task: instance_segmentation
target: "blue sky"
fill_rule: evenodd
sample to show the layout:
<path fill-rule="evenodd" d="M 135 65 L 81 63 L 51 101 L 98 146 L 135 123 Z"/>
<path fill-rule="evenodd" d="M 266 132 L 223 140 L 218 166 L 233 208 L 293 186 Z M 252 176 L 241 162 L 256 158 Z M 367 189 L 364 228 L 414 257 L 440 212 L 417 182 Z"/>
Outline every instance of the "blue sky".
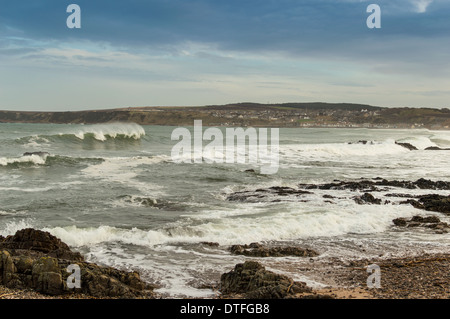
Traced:
<path fill-rule="evenodd" d="M 0 1 L 0 109 L 21 110 L 61 111 L 138 106 L 180 106 L 222 104 L 247 101 L 265 103 L 302 102 L 350 102 L 383 106 L 450 107 L 450 1 L 446 0 L 239 0 L 133 0 L 129 1 L 79 0 Z M 381 29 L 367 29 L 367 6 L 373 2 L 381 7 Z M 73 2 L 81 7 L 81 29 L 68 29 L 66 7 Z"/>

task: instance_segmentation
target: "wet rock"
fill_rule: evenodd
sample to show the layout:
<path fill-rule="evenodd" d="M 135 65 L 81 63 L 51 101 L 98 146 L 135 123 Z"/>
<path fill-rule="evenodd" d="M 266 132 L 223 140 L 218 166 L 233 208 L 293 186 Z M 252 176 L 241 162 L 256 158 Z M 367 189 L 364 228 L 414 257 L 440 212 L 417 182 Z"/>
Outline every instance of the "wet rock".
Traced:
<path fill-rule="evenodd" d="M 31 228 L 28 228 L 17 231 L 15 235 L 6 237 L 3 241 L 0 242 L 0 249 L 6 249 L 14 251 L 24 251 L 40 253 L 57 258 L 80 261 L 84 260 L 80 253 L 71 251 L 68 245 L 63 242 L 58 238 L 50 234 L 50 233 L 37 230 Z"/>
<path fill-rule="evenodd" d="M 360 141 L 354 143 L 352 142 L 347 143 L 350 144 L 361 144 L 365 145 L 369 143 L 371 144 L 375 144 L 374 143 L 373 141 L 368 142 L 370 141 L 364 140 L 358 140 Z"/>
<path fill-rule="evenodd" d="M 418 202 L 422 205 L 424 210 L 438 212 L 450 215 L 450 196 L 447 196 L 435 194 L 429 194 L 431 195 L 427 195 L 419 197 Z"/>
<path fill-rule="evenodd" d="M 436 146 L 433 146 L 425 148 L 425 150 L 450 150 L 450 148 L 441 148 Z"/>
<path fill-rule="evenodd" d="M 415 227 L 420 227 L 427 228 L 435 230 L 435 233 L 440 233 L 438 234 L 447 233 L 450 229 L 450 225 L 446 223 L 441 221 L 438 217 L 434 216 L 426 216 L 426 217 L 415 215 L 411 219 L 403 218 L 397 218 L 393 220 L 394 225 L 398 227 L 406 227 L 410 228 Z"/>
<path fill-rule="evenodd" d="M 218 247 L 219 245 L 219 243 L 217 242 L 201 242 L 200 244 L 211 247 Z"/>
<path fill-rule="evenodd" d="M 286 256 L 309 257 L 315 257 L 319 255 L 319 253 L 311 249 L 307 249 L 298 247 L 267 247 L 262 245 L 258 243 L 252 243 L 249 245 L 232 245 L 230 248 L 230 252 L 237 255 L 243 255 L 253 257 L 281 257 Z"/>
<path fill-rule="evenodd" d="M 109 297 L 132 298 L 149 298 L 153 296 L 152 286 L 141 281 L 139 274 L 135 272 L 129 272 L 85 262 L 79 253 L 72 252 L 68 246 L 59 239 L 46 232 L 32 229 L 26 229 L 16 232 L 14 236 L 9 236 L 1 242 L 0 253 L 0 284 L 8 288 L 31 289 L 44 294 L 57 295 L 80 293 L 99 298 Z M 68 277 L 73 273 L 68 271 L 68 266 L 77 264 L 79 268 L 81 287 L 73 289 L 67 286 Z"/>
<path fill-rule="evenodd" d="M 336 181 L 332 183 L 318 184 L 299 184 L 299 188 L 310 189 L 333 190 L 346 190 L 366 192 L 381 191 L 381 187 L 393 187 L 411 189 L 422 189 L 445 190 L 450 190 L 450 183 L 443 181 L 433 181 L 422 178 L 415 181 L 402 181 L 394 180 L 390 181 L 385 179 L 378 178 L 374 180 L 368 180 L 364 179 L 360 181 Z"/>
<path fill-rule="evenodd" d="M 257 189 L 254 191 L 246 191 L 236 192 L 227 196 L 227 200 L 232 201 L 259 201 L 262 199 L 268 198 L 270 196 L 282 196 L 284 197 L 289 196 L 296 197 L 307 194 L 312 194 L 311 192 L 303 190 L 290 187 L 273 186 L 265 189 Z"/>
<path fill-rule="evenodd" d="M 396 140 L 395 144 L 402 146 L 410 150 L 417 150 L 417 148 L 413 145 L 409 143 L 407 143 L 397 142 Z"/>
<path fill-rule="evenodd" d="M 222 294 L 226 295 L 241 294 L 244 298 L 255 299 L 278 299 L 285 298 L 294 294 L 304 292 L 311 292 L 311 289 L 302 282 L 296 282 L 284 275 L 277 274 L 267 270 L 260 263 L 253 261 L 246 261 L 245 263 L 237 264 L 233 270 L 227 273 L 221 274 L 220 287 Z"/>
<path fill-rule="evenodd" d="M 366 193 L 360 196 L 354 197 L 355 202 L 361 205 L 364 204 L 373 204 L 380 205 L 382 201 L 381 200 L 376 198 L 372 195 L 370 193 Z"/>

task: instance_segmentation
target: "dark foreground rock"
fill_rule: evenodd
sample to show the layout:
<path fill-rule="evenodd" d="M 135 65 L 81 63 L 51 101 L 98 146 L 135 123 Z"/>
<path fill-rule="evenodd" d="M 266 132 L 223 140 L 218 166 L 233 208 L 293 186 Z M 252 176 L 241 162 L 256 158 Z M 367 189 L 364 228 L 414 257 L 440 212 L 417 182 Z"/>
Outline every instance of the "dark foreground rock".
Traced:
<path fill-rule="evenodd" d="M 223 295 L 235 297 L 237 295 L 250 299 L 277 299 L 286 298 L 302 292 L 311 292 L 311 290 L 304 282 L 296 282 L 284 275 L 276 274 L 267 270 L 260 263 L 253 261 L 246 261 L 245 263 L 237 264 L 233 270 L 227 273 L 222 274 L 220 284 L 220 289 Z"/>
<path fill-rule="evenodd" d="M 319 253 L 311 249 L 307 249 L 298 247 L 266 247 L 258 243 L 253 243 L 249 245 L 232 245 L 230 248 L 230 252 L 234 254 L 247 256 L 254 257 L 282 257 L 286 256 L 307 257 L 315 257 L 319 255 Z"/>
<path fill-rule="evenodd" d="M 47 232 L 31 229 L 19 230 L 15 235 L 0 239 L 0 284 L 8 288 L 19 289 L 30 289 L 43 294 L 52 295 L 84 294 L 90 296 L 100 298 L 149 298 L 153 296 L 152 287 L 141 280 L 138 273 L 122 271 L 111 267 L 102 266 L 92 263 L 85 262 L 80 253 L 72 252 L 68 246 L 60 240 Z M 73 275 L 75 267 L 79 269 L 79 281 L 80 287 L 71 287 L 76 283 Z"/>
<path fill-rule="evenodd" d="M 58 238 L 50 234 L 50 233 L 37 230 L 30 228 L 17 231 L 15 235 L 9 236 L 3 240 L 0 239 L 0 249 L 6 249 L 10 251 L 14 254 L 33 254 L 36 256 L 45 256 L 76 261 L 84 261 L 84 259 L 80 253 L 71 251 L 68 245 L 63 242 Z"/>

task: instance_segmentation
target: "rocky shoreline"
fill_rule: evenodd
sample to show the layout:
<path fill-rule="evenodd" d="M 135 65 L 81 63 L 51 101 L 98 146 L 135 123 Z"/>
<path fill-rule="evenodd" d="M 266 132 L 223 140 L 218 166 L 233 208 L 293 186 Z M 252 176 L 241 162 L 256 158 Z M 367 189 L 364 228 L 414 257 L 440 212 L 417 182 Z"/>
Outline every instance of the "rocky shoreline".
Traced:
<path fill-rule="evenodd" d="M 216 298 L 283 299 L 287 298 L 384 299 L 450 299 L 450 253 L 430 254 L 391 258 L 376 258 L 345 261 L 338 258 L 326 259 L 317 259 L 320 253 L 310 248 L 291 246 L 276 246 L 259 243 L 253 243 L 248 245 L 234 244 L 227 248 L 230 254 L 243 256 L 245 260 L 220 276 L 215 284 Z M 129 272 L 87 262 L 81 254 L 73 251 L 61 240 L 47 232 L 27 228 L 7 237 L 0 236 L 0 299 L 84 299 L 97 298 L 148 299 L 163 298 L 154 291 L 156 286 L 143 281 L 137 272 Z M 446 218 L 450 215 L 450 196 L 441 193 L 450 190 L 450 183 L 423 179 L 415 181 L 389 181 L 379 178 L 370 180 L 364 179 L 357 181 L 336 181 L 324 184 L 299 184 L 297 188 L 276 186 L 252 191 L 242 191 L 229 194 L 227 200 L 234 201 L 308 201 L 304 197 L 312 194 L 316 191 L 345 191 L 342 195 L 360 205 L 412 205 L 419 213 L 411 218 L 395 218 L 391 225 L 399 230 L 424 230 L 444 235 L 450 231 L 450 225 L 440 219 L 441 215 Z M 275 258 L 284 257 L 299 258 L 310 263 L 298 270 L 303 274 L 317 278 L 327 287 L 314 290 L 304 282 L 294 280 L 288 276 L 267 270 L 264 264 L 265 257 Z M 368 282 L 368 265 L 377 265 L 380 271 L 381 287 L 370 288 Z M 75 287 L 71 284 L 73 279 L 71 271 L 75 264 L 83 284 Z M 341 195 L 319 193 L 323 199 L 330 202 L 341 199 Z M 428 194 L 416 195 L 404 193 L 416 189 L 424 190 Z M 218 243 L 202 241 L 201 245 L 217 247 Z M 441 194 L 431 193 L 439 190 Z"/>
<path fill-rule="evenodd" d="M 338 259 L 311 263 L 310 267 L 299 269 L 305 273 L 320 276 L 324 274 L 329 278 L 327 287 L 313 289 L 303 282 L 294 280 L 288 276 L 267 270 L 264 265 L 264 257 L 295 256 L 299 258 L 309 258 L 319 255 L 314 250 L 297 247 L 270 247 L 256 243 L 248 245 L 234 245 L 229 248 L 230 253 L 248 256 L 245 262 L 237 264 L 228 272 L 223 273 L 218 280 L 218 299 L 446 299 L 450 298 L 450 254 L 427 254 L 418 256 L 393 258 L 379 258 L 344 261 Z M 156 299 L 161 298 L 152 290 L 156 287 L 142 281 L 137 272 L 129 272 L 85 262 L 80 254 L 72 251 L 57 238 L 48 233 L 32 229 L 22 229 L 12 236 L 0 239 L 0 299 Z M 66 269 L 69 263 L 75 263 L 80 266 L 83 283 L 80 288 L 69 289 L 66 282 L 69 274 Z M 368 287 L 368 266 L 374 264 L 380 267 L 381 286 L 373 288 Z M 206 243 L 211 246 L 216 243 Z M 257 261 L 251 257 L 258 257 Z"/>

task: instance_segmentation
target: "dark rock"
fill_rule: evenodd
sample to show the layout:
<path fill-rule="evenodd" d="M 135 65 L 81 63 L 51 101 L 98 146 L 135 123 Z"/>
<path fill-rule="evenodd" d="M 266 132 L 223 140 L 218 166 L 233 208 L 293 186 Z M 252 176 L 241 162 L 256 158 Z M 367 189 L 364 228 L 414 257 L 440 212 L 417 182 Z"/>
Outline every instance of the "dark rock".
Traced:
<path fill-rule="evenodd" d="M 354 197 L 355 202 L 359 204 L 364 204 L 368 203 L 371 204 L 375 204 L 380 205 L 381 203 L 381 199 L 378 199 L 369 193 L 366 193 L 361 196 Z"/>
<path fill-rule="evenodd" d="M 391 197 L 408 198 L 414 198 L 415 196 L 410 194 L 396 193 L 390 193 L 383 195 L 386 197 Z"/>
<path fill-rule="evenodd" d="M 441 148 L 436 146 L 433 146 L 425 148 L 425 150 L 450 150 L 450 148 Z"/>
<path fill-rule="evenodd" d="M 413 145 L 409 143 L 405 143 L 397 142 L 396 140 L 395 144 L 402 146 L 410 150 L 417 150 L 417 148 Z"/>
<path fill-rule="evenodd" d="M 215 242 L 201 242 L 201 244 L 206 246 L 213 247 L 218 247 L 219 245 L 219 243 Z"/>
<path fill-rule="evenodd" d="M 1 243 L 0 252 L 0 284 L 9 288 L 30 289 L 49 295 L 58 295 L 80 293 L 99 298 L 109 297 L 130 298 L 149 298 L 153 297 L 152 286 L 141 281 L 139 273 L 122 271 L 114 268 L 101 266 L 91 263 L 84 262 L 82 256 L 78 253 L 71 252 L 70 248 L 59 239 L 46 232 L 32 229 L 23 229 L 8 237 Z M 79 265 L 81 288 L 68 288 L 67 281 L 71 274 L 68 270 L 68 265 Z"/>
<path fill-rule="evenodd" d="M 406 227 L 407 225 L 407 220 L 404 218 L 397 218 L 393 220 L 394 225 L 401 227 Z"/>
<path fill-rule="evenodd" d="M 399 181 L 395 180 L 391 181 L 384 179 L 377 178 L 376 181 L 369 180 L 353 181 L 340 181 L 331 183 L 321 184 L 299 184 L 299 188 L 310 189 L 335 190 L 345 190 L 347 189 L 353 191 L 357 190 L 367 192 L 380 191 L 380 186 L 387 187 L 394 187 L 410 189 L 417 189 L 450 190 L 450 183 L 443 181 L 433 181 L 422 178 L 414 182 L 412 181 Z"/>
<path fill-rule="evenodd" d="M 413 216 L 411 219 L 412 222 L 427 223 L 437 223 L 441 222 L 439 218 L 435 216 L 430 216 L 424 217 L 416 215 L 417 216 Z"/>
<path fill-rule="evenodd" d="M 254 191 L 247 191 L 235 192 L 227 196 L 227 200 L 232 201 L 260 201 L 270 196 L 292 196 L 297 197 L 306 194 L 312 194 L 311 192 L 303 190 L 291 188 L 291 187 L 274 186 L 266 189 L 257 189 Z"/>
<path fill-rule="evenodd" d="M 242 294 L 244 298 L 255 299 L 278 299 L 285 298 L 294 294 L 304 292 L 311 292 L 311 289 L 302 282 L 296 282 L 284 275 L 276 274 L 270 271 L 267 271 L 260 263 L 252 261 L 247 261 L 242 264 L 237 264 L 233 270 L 227 273 L 221 274 L 220 289 L 223 295 Z"/>
<path fill-rule="evenodd" d="M 436 233 L 447 233 L 450 229 L 450 225 L 446 223 L 441 221 L 438 217 L 434 216 L 427 216 L 425 217 L 416 215 L 410 219 L 402 218 L 398 218 L 393 220 L 394 225 L 398 227 L 409 227 L 407 228 L 420 227 L 434 229 Z"/>
<path fill-rule="evenodd" d="M 281 257 L 286 256 L 309 257 L 315 257 L 319 255 L 319 253 L 311 249 L 308 249 L 296 247 L 266 247 L 258 243 L 252 243 L 249 245 L 232 245 L 230 248 L 230 252 L 237 255 L 242 255 L 254 257 Z"/>
<path fill-rule="evenodd" d="M 23 250 L 46 254 L 48 256 L 77 261 L 82 261 L 84 260 L 80 253 L 71 251 L 68 245 L 63 242 L 58 238 L 50 234 L 50 233 L 30 228 L 18 230 L 14 236 L 9 236 L 0 243 L 0 249 L 17 250 Z"/>
<path fill-rule="evenodd" d="M 434 211 L 443 213 L 449 215 L 450 213 L 450 196 L 447 196 L 435 194 L 431 194 L 429 195 L 421 196 L 418 200 L 425 210 L 430 211 Z"/>

